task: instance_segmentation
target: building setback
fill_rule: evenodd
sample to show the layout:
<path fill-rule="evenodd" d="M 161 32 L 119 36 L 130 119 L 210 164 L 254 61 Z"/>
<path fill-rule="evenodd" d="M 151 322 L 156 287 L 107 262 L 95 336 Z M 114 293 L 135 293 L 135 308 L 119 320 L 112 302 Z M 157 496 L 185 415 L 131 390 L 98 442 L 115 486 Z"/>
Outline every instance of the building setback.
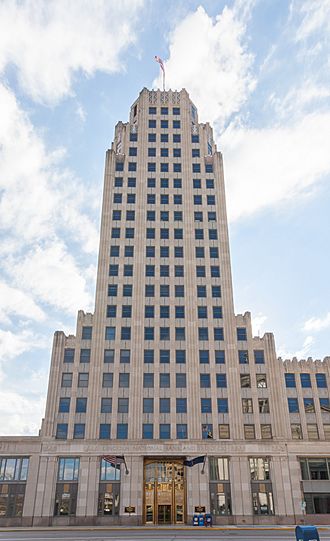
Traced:
<path fill-rule="evenodd" d="M 210 512 L 217 524 L 294 524 L 306 519 L 320 523 L 330 523 L 330 453 L 329 356 L 322 361 L 284 361 L 277 358 L 272 333 L 253 338 L 250 313 L 236 316 L 234 310 L 222 157 L 215 145 L 211 125 L 198 123 L 198 114 L 186 90 L 162 92 L 144 88 L 131 108 L 129 122 L 116 124 L 114 141 L 106 156 L 95 308 L 94 314 L 79 311 L 75 336 L 56 331 L 54 338 L 46 410 L 39 437 L 1 437 L 0 442 L 0 525 L 171 524 L 191 523 L 194 512 Z M 194 462 L 184 465 L 184 461 L 204 457 Z"/>

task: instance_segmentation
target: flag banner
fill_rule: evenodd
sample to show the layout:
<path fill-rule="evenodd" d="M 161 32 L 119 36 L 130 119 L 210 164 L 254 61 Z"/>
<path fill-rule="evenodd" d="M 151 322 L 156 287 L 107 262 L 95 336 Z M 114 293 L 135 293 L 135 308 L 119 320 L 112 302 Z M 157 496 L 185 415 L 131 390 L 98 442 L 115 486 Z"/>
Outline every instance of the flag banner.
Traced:
<path fill-rule="evenodd" d="M 125 464 L 125 460 L 124 456 L 106 455 L 105 455 L 101 457 L 104 461 L 114 466 L 118 465 L 119 464 Z"/>
<path fill-rule="evenodd" d="M 155 57 L 154 57 L 157 63 L 158 62 L 160 66 L 160 67 L 165 74 L 165 69 L 163 61 L 159 56 L 155 55 Z"/>
<path fill-rule="evenodd" d="M 200 464 L 205 462 L 206 457 L 205 455 L 203 456 L 195 457 L 195 458 L 188 460 L 184 460 L 183 462 L 184 466 L 191 467 L 192 467 L 197 464 Z"/>

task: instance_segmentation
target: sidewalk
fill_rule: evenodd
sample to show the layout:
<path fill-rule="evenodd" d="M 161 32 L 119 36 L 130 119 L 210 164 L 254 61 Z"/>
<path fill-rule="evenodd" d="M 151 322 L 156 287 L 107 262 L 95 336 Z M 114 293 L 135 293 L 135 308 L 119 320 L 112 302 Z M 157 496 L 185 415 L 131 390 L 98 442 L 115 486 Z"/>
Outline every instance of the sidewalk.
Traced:
<path fill-rule="evenodd" d="M 116 526 L 60 526 L 38 527 L 0 527 L 0 532 L 31 531 L 114 531 L 123 530 L 127 531 L 138 530 L 142 531 L 165 530 L 177 531 L 188 530 L 199 530 L 228 531 L 232 530 L 237 531 L 255 530 L 276 531 L 294 531 L 296 525 L 242 525 L 238 526 L 232 525 L 215 525 L 209 528 L 194 526 L 185 524 L 181 526 L 177 525 L 170 525 L 148 526 L 144 525 L 140 526 L 124 526 L 120 525 Z M 320 531 L 330 531 L 330 525 L 315 526 Z"/>

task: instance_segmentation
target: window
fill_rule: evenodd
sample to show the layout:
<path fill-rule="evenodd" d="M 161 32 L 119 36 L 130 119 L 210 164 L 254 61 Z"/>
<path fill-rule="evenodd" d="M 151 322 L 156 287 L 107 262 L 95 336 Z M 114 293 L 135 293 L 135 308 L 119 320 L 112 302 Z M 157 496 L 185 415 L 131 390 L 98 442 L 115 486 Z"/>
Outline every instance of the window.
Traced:
<path fill-rule="evenodd" d="M 212 409 L 211 400 L 210 398 L 201 398 L 201 413 L 212 413 Z"/>
<path fill-rule="evenodd" d="M 148 162 L 147 168 L 148 172 L 155 172 L 156 170 L 156 163 L 154 162 Z"/>
<path fill-rule="evenodd" d="M 105 330 L 105 340 L 115 340 L 116 330 L 116 328 L 112 326 L 110 327 L 106 327 Z"/>
<path fill-rule="evenodd" d="M 211 247 L 209 248 L 210 258 L 218 259 L 219 257 L 219 251 L 217 247 Z"/>
<path fill-rule="evenodd" d="M 138 136 L 138 134 L 133 132 L 131 133 L 130 134 L 130 141 L 133 142 L 137 142 Z"/>
<path fill-rule="evenodd" d="M 143 398 L 143 413 L 153 413 L 154 411 L 154 399 L 152 398 Z"/>
<path fill-rule="evenodd" d="M 211 266 L 211 277 L 220 277 L 220 267 L 218 266 Z"/>
<path fill-rule="evenodd" d="M 199 143 L 199 135 L 196 135 L 192 134 L 191 139 L 192 143 Z"/>
<path fill-rule="evenodd" d="M 216 221 L 217 217 L 216 219 L 216 212 L 215 212 L 211 211 L 213 212 L 208 212 L 208 220 L 209 222 L 214 221 Z"/>
<path fill-rule="evenodd" d="M 186 388 L 186 374 L 184 373 L 176 373 L 176 388 Z"/>
<path fill-rule="evenodd" d="M 182 195 L 178 195 L 174 194 L 173 197 L 173 203 L 176 205 L 181 205 L 182 203 Z"/>
<path fill-rule="evenodd" d="M 173 188 L 177 189 L 181 189 L 182 187 L 182 180 L 178 178 L 174 178 L 176 179 L 173 179 Z M 181 219 L 182 221 L 182 216 Z M 174 214 L 175 216 L 175 213 Z"/>
<path fill-rule="evenodd" d="M 156 202 L 156 195 L 154 194 L 147 194 L 147 204 L 155 204 Z"/>
<path fill-rule="evenodd" d="M 248 355 L 248 351 L 246 350 L 239 350 L 238 353 L 239 359 L 239 363 L 242 364 L 248 364 L 249 360 Z"/>
<path fill-rule="evenodd" d="M 170 413 L 170 398 L 160 398 L 159 403 L 159 412 L 162 413 Z"/>
<path fill-rule="evenodd" d="M 183 239 L 183 229 L 179 228 L 175 228 L 174 231 L 174 239 Z"/>
<path fill-rule="evenodd" d="M 144 350 L 144 363 L 149 364 L 154 363 L 154 350 L 149 349 L 145 349 L 147 350 Z"/>
<path fill-rule="evenodd" d="M 129 409 L 129 399 L 127 398 L 118 398 L 118 413 L 128 413 Z"/>
<path fill-rule="evenodd" d="M 167 143 L 168 141 L 168 134 L 161 134 L 161 142 Z"/>
<path fill-rule="evenodd" d="M 186 351 L 184 350 L 177 350 L 175 351 L 175 355 L 176 363 L 179 364 L 185 364 L 186 360 Z"/>
<path fill-rule="evenodd" d="M 173 166 L 173 172 L 181 172 L 181 163 L 174 163 Z"/>
<path fill-rule="evenodd" d="M 132 306 L 130 305 L 123 305 L 122 308 L 122 317 L 125 318 L 131 318 L 132 314 Z"/>
<path fill-rule="evenodd" d="M 184 256 L 184 251 L 182 246 L 175 246 L 174 249 L 174 254 L 175 258 L 183 258 Z"/>
<path fill-rule="evenodd" d="M 184 285 L 175 285 L 175 297 L 184 297 Z"/>
<path fill-rule="evenodd" d="M 127 257 L 133 257 L 134 255 L 134 246 L 125 246 L 124 249 L 124 256 Z"/>
<path fill-rule="evenodd" d="M 154 147 L 150 147 L 152 148 L 148 148 L 148 157 L 156 157 L 156 148 Z"/>
<path fill-rule="evenodd" d="M 213 439 L 213 425 L 208 423 L 202 425 L 202 439 Z"/>
<path fill-rule="evenodd" d="M 219 424 L 219 439 L 230 439 L 230 428 L 229 424 Z"/>
<path fill-rule="evenodd" d="M 56 427 L 56 439 L 67 439 L 68 431 L 68 424 L 66 423 L 58 423 Z"/>
<path fill-rule="evenodd" d="M 154 285 L 145 285 L 145 297 L 154 297 Z"/>
<path fill-rule="evenodd" d="M 111 424 L 107 423 L 101 423 L 99 429 L 99 439 L 110 439 L 111 433 Z"/>
<path fill-rule="evenodd" d="M 322 458 L 318 458 L 312 459 L 306 458 L 308 459 L 300 459 L 301 476 L 303 480 L 328 480 L 329 478 L 328 468 L 329 464 L 329 459 Z"/>
<path fill-rule="evenodd" d="M 314 401 L 313 398 L 308 398 L 304 397 L 303 399 L 304 405 L 304 409 L 306 413 L 315 413 Z"/>
<path fill-rule="evenodd" d="M 160 340 L 170 340 L 170 328 L 168 327 L 160 327 Z"/>
<path fill-rule="evenodd" d="M 178 107 L 173 107 L 173 115 L 180 115 L 180 108 Z"/>
<path fill-rule="evenodd" d="M 215 363 L 218 364 L 225 364 L 225 351 L 223 350 L 216 350 L 215 353 Z"/>
<path fill-rule="evenodd" d="M 170 386 L 170 374 L 168 373 L 161 373 L 160 376 L 160 388 L 169 388 Z"/>
<path fill-rule="evenodd" d="M 134 221 L 135 219 L 135 211 L 131 210 L 127 210 L 126 213 L 126 220 L 129 221 Z"/>
<path fill-rule="evenodd" d="M 160 203 L 165 205 L 169 203 L 169 196 L 165 194 L 161 194 L 160 199 Z"/>
<path fill-rule="evenodd" d="M 199 157 L 200 157 L 200 152 L 198 148 L 193 148 L 192 151 L 192 158 Z"/>
<path fill-rule="evenodd" d="M 120 193 L 115 193 L 113 198 L 113 202 L 118 204 L 122 203 L 122 194 Z"/>
<path fill-rule="evenodd" d="M 161 211 L 160 213 L 160 217 L 161 221 L 169 221 L 169 212 L 167 211 Z M 163 238 L 169 238 L 167 237 L 169 236 L 165 237 Z"/>
<path fill-rule="evenodd" d="M 221 298 L 221 286 L 211 286 L 212 297 L 215 298 Z"/>
<path fill-rule="evenodd" d="M 199 360 L 200 364 L 209 364 L 209 351 L 207 350 L 199 350 Z"/>
<path fill-rule="evenodd" d="M 117 439 L 127 439 L 128 435 L 128 424 L 126 423 L 118 423 L 117 426 Z"/>
<path fill-rule="evenodd" d="M 220 306 L 213 306 L 212 310 L 213 312 L 213 318 L 216 319 L 222 319 L 222 307 Z"/>
<path fill-rule="evenodd" d="M 64 351 L 64 363 L 72 363 L 74 362 L 74 358 L 75 350 L 72 348 L 65 348 Z"/>
<path fill-rule="evenodd" d="M 68 397 L 64 397 L 59 399 L 59 413 L 69 413 L 70 409 L 70 398 Z"/>
<path fill-rule="evenodd" d="M 176 398 L 176 413 L 186 413 L 187 411 L 187 402 L 186 398 Z"/>
<path fill-rule="evenodd" d="M 168 120 L 161 120 L 161 128 L 163 129 L 167 129 L 168 127 Z"/>
<path fill-rule="evenodd" d="M 249 458 L 250 473 L 251 481 L 266 481 L 270 480 L 270 473 L 269 458 Z M 249 426 L 248 424 L 244 426 Z"/>
<path fill-rule="evenodd" d="M 256 380 L 257 388 L 267 388 L 267 383 L 266 374 L 256 374 Z"/>
<path fill-rule="evenodd" d="M 154 386 L 154 374 L 152 373 L 144 373 L 143 383 L 143 387 L 146 388 L 153 388 Z"/>
<path fill-rule="evenodd" d="M 102 398 L 101 401 L 101 413 L 111 413 L 112 411 L 112 398 Z"/>
<path fill-rule="evenodd" d="M 217 230 L 213 229 L 210 229 L 208 230 L 209 234 L 209 240 L 216 240 L 218 239 Z"/>
<path fill-rule="evenodd" d="M 130 350 L 126 349 L 121 349 L 120 352 L 120 363 L 126 364 L 130 363 Z"/>
<path fill-rule="evenodd" d="M 149 114 L 156 114 L 156 107 L 149 107 Z"/>
<path fill-rule="evenodd" d="M 102 387 L 105 388 L 109 388 L 113 387 L 113 373 L 103 373 Z"/>
<path fill-rule="evenodd" d="M 213 195 L 207 195 L 207 205 L 215 205 L 215 196 Z"/>
<path fill-rule="evenodd" d="M 82 329 L 82 339 L 87 340 L 91 340 L 92 336 L 92 327 L 90 326 L 83 326 Z"/>
<path fill-rule="evenodd" d="M 83 423 L 75 423 L 74 426 L 73 435 L 73 439 L 84 439 L 85 435 L 85 424 Z"/>
<path fill-rule="evenodd" d="M 160 257 L 164 258 L 168 258 L 169 256 L 169 247 L 167 246 L 160 246 Z"/>
<path fill-rule="evenodd" d="M 160 350 L 159 355 L 160 364 L 161 363 L 169 363 L 170 361 L 170 350 Z"/>
<path fill-rule="evenodd" d="M 149 306 L 145 306 L 145 318 L 154 318 L 154 306 L 153 306 L 147 305 Z"/>
<path fill-rule="evenodd" d="M 244 427 L 244 438 L 247 440 L 254 440 L 255 438 L 255 426 L 252 424 L 245 424 Z"/>
<path fill-rule="evenodd" d="M 121 340 L 130 340 L 131 338 L 131 328 L 129 327 L 121 327 Z"/>
<path fill-rule="evenodd" d="M 199 212 L 194 212 L 194 221 L 201 222 L 203 222 L 203 212 L 197 211 Z M 195 233 L 195 239 L 196 237 L 196 231 Z"/>
<path fill-rule="evenodd" d="M 72 373 L 64 373 L 62 374 L 61 387 L 72 387 Z"/>
<path fill-rule="evenodd" d="M 134 238 L 134 228 L 126 228 L 125 231 L 125 238 Z"/>
<path fill-rule="evenodd" d="M 87 407 L 87 398 L 78 397 L 80 398 L 76 398 L 76 408 L 75 412 L 78 413 L 86 413 Z"/>
<path fill-rule="evenodd" d="M 169 229 L 167 228 L 161 228 L 160 231 L 160 238 L 163 239 L 168 239 L 169 237 Z"/>
<path fill-rule="evenodd" d="M 202 196 L 200 195 L 194 195 L 193 200 L 194 198 L 194 205 L 202 205 Z"/>
<path fill-rule="evenodd" d="M 147 228 L 146 231 L 146 238 L 149 239 L 154 239 L 155 237 L 155 229 L 153 228 Z"/>
<path fill-rule="evenodd" d="M 188 435 L 187 430 L 187 424 L 183 424 L 181 423 L 176 425 L 176 438 L 179 439 L 187 439 Z"/>
<path fill-rule="evenodd" d="M 117 307 L 116 305 L 108 305 L 107 308 L 106 317 L 109 318 L 114 318 L 116 317 Z"/>
<path fill-rule="evenodd" d="M 247 339 L 247 337 L 246 328 L 237 328 L 237 340 L 242 341 L 246 341 Z"/>
<path fill-rule="evenodd" d="M 198 240 L 203 240 L 204 238 L 204 233 L 203 229 L 195 229 L 195 239 Z"/>
<path fill-rule="evenodd" d="M 128 181 L 127 183 L 128 187 L 135 188 L 136 186 L 136 178 L 134 177 L 128 177 Z"/>
<path fill-rule="evenodd" d="M 124 162 L 121 162 L 117 161 L 115 166 L 115 170 L 118 171 L 123 171 L 124 169 Z"/>
<path fill-rule="evenodd" d="M 142 428 L 142 438 L 145 439 L 153 439 L 153 424 L 149 423 L 143 423 Z"/>
<path fill-rule="evenodd" d="M 156 128 L 156 120 L 154 119 L 149 119 L 148 123 L 148 127 L 151 128 Z"/>
<path fill-rule="evenodd" d="M 207 341 L 208 339 L 208 327 L 199 327 L 198 330 L 198 339 L 201 341 Z"/>
<path fill-rule="evenodd" d="M 147 246 L 146 249 L 146 257 L 150 257 L 151 258 L 155 257 L 155 247 L 153 246 Z"/>
<path fill-rule="evenodd" d="M 79 373 L 78 376 L 78 387 L 88 387 L 89 378 L 89 374 L 85 372 L 83 373 Z"/>
<path fill-rule="evenodd" d="M 204 258 L 205 256 L 205 251 L 204 247 L 195 247 L 195 254 L 196 258 Z"/>
<path fill-rule="evenodd" d="M 156 142 L 156 133 L 148 133 L 148 142 Z"/>
<path fill-rule="evenodd" d="M 297 398 L 288 398 L 288 405 L 289 413 L 299 413 L 299 409 L 298 400 Z"/>
<path fill-rule="evenodd" d="M 251 398 L 242 398 L 242 413 L 245 414 L 253 413 L 253 403 Z"/>
<path fill-rule="evenodd" d="M 114 349 L 105 349 L 104 352 L 104 363 L 113 363 L 114 361 Z"/>
<path fill-rule="evenodd" d="M 180 129 L 181 125 L 180 127 L 180 120 L 173 120 L 173 129 Z"/>
<path fill-rule="evenodd" d="M 269 399 L 267 398 L 259 398 L 258 401 L 259 412 L 262 413 L 270 413 L 269 403 Z"/>
<path fill-rule="evenodd" d="M 210 388 L 211 384 L 210 379 L 210 374 L 200 374 L 200 387 L 203 388 Z"/>
<path fill-rule="evenodd" d="M 111 238 L 120 238 L 120 229 L 121 228 L 113 227 L 111 231 Z"/>
<path fill-rule="evenodd" d="M 293 373 L 286 373 L 285 375 L 285 379 L 286 387 L 288 388 L 292 388 L 296 387 L 295 374 Z"/>
<path fill-rule="evenodd" d="M 217 401 L 217 405 L 218 413 L 228 413 L 228 399 L 226 398 L 218 398 Z"/>
<path fill-rule="evenodd" d="M 174 148 L 173 151 L 173 157 L 181 157 L 181 149 L 179 148 Z"/>
<path fill-rule="evenodd" d="M 131 193 L 127 194 L 127 203 L 130 204 L 135 204 L 136 198 L 135 194 L 129 194 Z"/>
<path fill-rule="evenodd" d="M 181 135 L 179 134 L 173 134 L 173 143 L 180 143 L 181 141 Z"/>
<path fill-rule="evenodd" d="M 241 388 L 250 388 L 251 386 L 251 379 L 249 374 L 240 374 L 240 382 Z"/>
<path fill-rule="evenodd" d="M 302 438 L 302 429 L 300 424 L 294 423 L 295 424 L 291 424 L 291 433 L 292 439 L 297 440 L 301 440 Z"/>
<path fill-rule="evenodd" d="M 154 327 L 145 327 L 144 330 L 144 340 L 154 340 Z"/>
<path fill-rule="evenodd" d="M 254 356 L 255 364 L 264 364 L 265 360 L 264 359 L 264 350 L 254 350 Z"/>
<path fill-rule="evenodd" d="M 198 306 L 197 308 L 198 314 L 198 318 L 201 319 L 207 319 L 207 307 L 205 306 Z"/>
<path fill-rule="evenodd" d="M 201 189 L 201 179 L 193 179 L 193 188 L 196 189 Z M 198 197 L 200 196 L 195 196 Z"/>
<path fill-rule="evenodd" d="M 214 189 L 214 180 L 212 179 L 206 179 L 206 188 L 209 189 Z"/>
<path fill-rule="evenodd" d="M 119 266 L 118 264 L 110 264 L 109 267 L 109 276 L 118 276 L 118 272 Z"/>
<path fill-rule="evenodd" d="M 169 297 L 169 293 L 170 289 L 169 285 L 161 284 L 160 287 L 160 297 Z"/>
<path fill-rule="evenodd" d="M 117 187 L 122 187 L 123 185 L 123 178 L 121 177 L 115 177 L 115 179 L 114 186 Z"/>
<path fill-rule="evenodd" d="M 110 249 L 110 257 L 119 257 L 120 247 L 118 246 L 111 246 Z"/>
<path fill-rule="evenodd" d="M 161 107 L 161 114 L 163 115 L 167 115 L 168 113 L 168 107 Z"/>
<path fill-rule="evenodd" d="M 208 173 L 213 173 L 213 164 L 205 164 L 205 172 Z"/>
<path fill-rule="evenodd" d="M 108 296 L 117 296 L 117 292 L 118 286 L 113 284 L 109 284 L 111 285 L 108 285 Z"/>
<path fill-rule="evenodd" d="M 129 147 L 129 156 L 137 156 L 137 148 L 135 147 Z"/>
<path fill-rule="evenodd" d="M 184 277 L 184 266 L 182 265 L 175 265 L 174 272 L 175 277 Z"/>
<path fill-rule="evenodd" d="M 326 374 L 322 373 L 318 373 L 315 375 L 317 387 L 320 388 L 327 388 Z"/>
<path fill-rule="evenodd" d="M 321 411 L 328 412 L 330 412 L 330 402 L 329 398 L 319 398 L 320 406 Z"/>
<path fill-rule="evenodd" d="M 199 163 L 193 163 L 192 165 L 192 169 L 193 173 L 200 173 L 201 170 L 200 165 Z"/>
<path fill-rule="evenodd" d="M 317 424 L 307 424 L 307 436 L 309 440 L 313 440 L 314 441 L 319 440 L 319 436 Z"/>
<path fill-rule="evenodd" d="M 132 295 L 133 286 L 130 284 L 127 284 L 123 285 L 123 296 L 126 297 L 131 297 Z"/>
<path fill-rule="evenodd" d="M 159 426 L 159 438 L 162 439 L 170 439 L 170 424 L 166 423 L 166 424 L 161 423 Z"/>
<path fill-rule="evenodd" d="M 310 388 L 311 386 L 311 381 L 310 374 L 306 373 L 301 373 L 300 375 L 300 379 L 302 388 Z"/>
<path fill-rule="evenodd" d="M 214 328 L 214 340 L 216 341 L 220 341 L 224 340 L 224 335 L 223 328 Z"/>
<path fill-rule="evenodd" d="M 161 307 L 160 305 L 160 318 L 168 319 L 170 316 L 170 308 L 171 307 L 162 305 Z"/>

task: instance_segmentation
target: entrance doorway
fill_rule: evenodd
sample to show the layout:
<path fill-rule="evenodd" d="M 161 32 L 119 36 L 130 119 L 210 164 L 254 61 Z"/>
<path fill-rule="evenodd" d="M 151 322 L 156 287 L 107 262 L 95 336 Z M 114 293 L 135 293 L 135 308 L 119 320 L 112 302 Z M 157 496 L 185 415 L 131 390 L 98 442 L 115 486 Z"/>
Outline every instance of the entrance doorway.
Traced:
<path fill-rule="evenodd" d="M 183 460 L 163 459 L 158 460 L 152 459 L 146 459 L 144 465 L 144 518 L 146 524 L 183 524 L 185 521 L 185 484 Z"/>

